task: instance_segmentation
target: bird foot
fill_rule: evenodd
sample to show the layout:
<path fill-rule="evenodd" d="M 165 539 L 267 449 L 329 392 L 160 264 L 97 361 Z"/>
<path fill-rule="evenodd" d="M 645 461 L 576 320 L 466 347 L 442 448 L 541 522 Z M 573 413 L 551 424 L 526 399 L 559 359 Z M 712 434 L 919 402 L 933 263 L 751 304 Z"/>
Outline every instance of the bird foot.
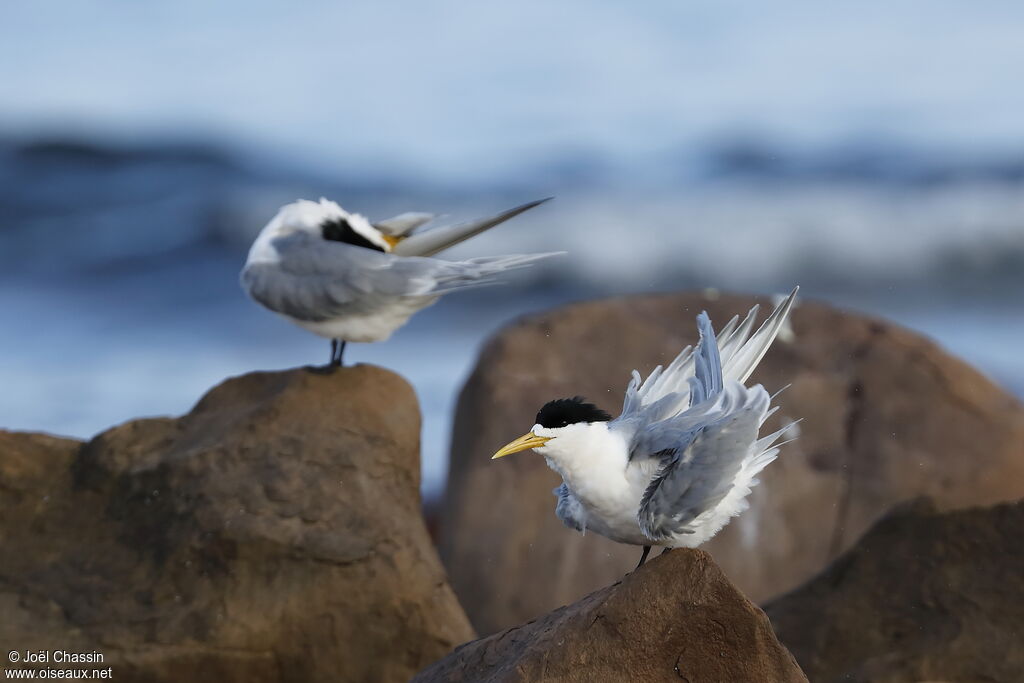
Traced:
<path fill-rule="evenodd" d="M 328 375 L 332 374 L 341 368 L 342 366 L 334 363 L 330 363 L 322 366 L 307 366 L 306 368 L 308 372 L 319 375 Z"/>
<path fill-rule="evenodd" d="M 640 559 L 634 570 L 635 571 L 643 565 L 647 558 L 651 550 L 651 546 L 643 546 L 643 551 Z"/>

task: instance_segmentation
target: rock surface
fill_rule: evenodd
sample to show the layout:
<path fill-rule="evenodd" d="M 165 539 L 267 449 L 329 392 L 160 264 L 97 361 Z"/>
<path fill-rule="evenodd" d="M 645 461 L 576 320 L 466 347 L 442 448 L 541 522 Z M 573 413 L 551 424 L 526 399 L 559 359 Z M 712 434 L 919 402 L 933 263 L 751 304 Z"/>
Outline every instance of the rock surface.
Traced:
<path fill-rule="evenodd" d="M 501 683 L 545 681 L 592 683 L 596 681 L 691 681 L 756 681 L 760 683 L 807 680 L 788 651 L 778 642 L 764 613 L 734 588 L 704 551 L 680 549 L 654 559 L 615 584 L 524 625 L 464 645 L 414 678 L 415 683 Z"/>
<path fill-rule="evenodd" d="M 802 417 L 799 440 L 785 446 L 781 457 L 764 471 L 750 499 L 751 507 L 705 547 L 736 585 L 756 602 L 783 593 L 810 578 L 858 538 L 879 515 L 899 501 L 926 494 L 948 509 L 1024 497 L 1024 410 L 1019 403 L 976 371 L 918 335 L 893 325 L 806 301 L 792 314 L 795 341 L 775 343 L 752 378 L 773 392 L 791 384 L 778 399 L 782 407 L 774 422 Z M 460 397 L 454 428 L 450 480 L 442 512 L 442 553 L 455 590 L 478 630 L 487 633 L 522 622 L 612 582 L 634 566 L 640 551 L 566 529 L 556 518 L 551 490 L 560 481 L 537 454 L 523 453 L 492 462 L 489 458 L 497 448 L 531 428 L 538 407 L 550 399 L 582 394 L 616 416 L 632 368 L 648 373 L 656 364 L 668 362 L 684 344 L 696 342 L 695 315 L 706 308 L 717 328 L 758 301 L 748 297 L 681 294 L 622 298 L 574 305 L 522 320 L 499 333 L 486 346 Z"/>
<path fill-rule="evenodd" d="M 1024 591 L 1024 503 L 939 513 L 928 500 L 903 506 L 877 524 L 860 542 L 812 582 L 766 607 L 780 639 L 789 646 L 812 680 L 823 683 L 842 682 L 902 683 L 908 681 L 1024 681 Z"/>
<path fill-rule="evenodd" d="M 189 414 L 179 419 L 143 419 L 115 427 L 87 443 L 32 434 L 0 433 L 0 642 L 21 650 L 99 650 L 118 681 L 401 681 L 474 635 L 448 584 L 419 512 L 419 412 L 413 391 L 398 375 L 362 365 L 325 376 L 303 370 L 252 374 L 229 380 L 207 394 Z"/>

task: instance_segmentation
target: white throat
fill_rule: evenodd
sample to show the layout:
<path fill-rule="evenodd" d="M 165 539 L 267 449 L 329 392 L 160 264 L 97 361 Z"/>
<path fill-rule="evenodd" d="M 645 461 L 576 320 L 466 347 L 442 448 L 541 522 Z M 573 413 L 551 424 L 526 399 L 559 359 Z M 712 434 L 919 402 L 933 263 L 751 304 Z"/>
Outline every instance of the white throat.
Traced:
<path fill-rule="evenodd" d="M 561 475 L 568 486 L 582 497 L 586 497 L 588 491 L 611 484 L 618 478 L 623 482 L 628 461 L 628 448 L 624 439 L 616 433 L 609 430 L 607 421 L 575 424 L 551 430 L 535 424 L 534 431 L 536 435 L 553 437 L 549 442 L 534 450 L 545 457 L 549 466 Z"/>

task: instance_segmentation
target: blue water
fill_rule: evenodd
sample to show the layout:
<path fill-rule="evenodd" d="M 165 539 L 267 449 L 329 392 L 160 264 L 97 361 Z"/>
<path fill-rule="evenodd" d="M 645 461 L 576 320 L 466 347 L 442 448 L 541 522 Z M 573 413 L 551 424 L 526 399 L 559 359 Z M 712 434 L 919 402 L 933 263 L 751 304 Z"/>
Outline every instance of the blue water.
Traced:
<path fill-rule="evenodd" d="M 413 382 L 423 409 L 424 488 L 432 496 L 443 487 L 453 404 L 483 340 L 514 317 L 571 301 L 620 293 L 710 287 L 772 293 L 802 284 L 804 295 L 888 317 L 931 336 L 1017 394 L 1024 395 L 1024 366 L 1016 351 L 1024 331 L 1021 186 L 1017 179 L 1000 176 L 932 185 L 882 178 L 822 182 L 791 178 L 788 172 L 754 181 L 746 171 L 725 178 L 694 180 L 677 191 L 567 187 L 559 199 L 457 248 L 464 255 L 566 248 L 569 256 L 515 277 L 504 287 L 451 296 L 414 318 L 387 343 L 350 346 L 348 359 L 392 368 Z M 454 192 L 393 185 L 370 186 L 249 169 L 217 151 L 154 145 L 140 150 L 65 143 L 24 145 L 12 142 L 0 147 L 0 207 L 7 219 L 0 234 L 0 309 L 6 313 L 0 343 L 0 426 L 85 437 L 137 416 L 185 413 L 204 391 L 226 377 L 250 371 L 325 362 L 327 343 L 288 324 L 245 299 L 236 281 L 249 239 L 282 200 L 326 193 L 373 217 L 408 209 L 451 210 L 454 218 L 492 212 L 538 195 L 541 187 L 479 188 L 470 201 Z"/>
<path fill-rule="evenodd" d="M 921 0 L 873 5 L 784 0 L 762 5 L 716 0 L 633 5 L 605 0 L 499 3 L 310 2 L 286 4 L 255 1 L 150 3 L 56 1 L 0 4 L 0 312 L 0 426 L 85 436 L 138 415 L 183 413 L 209 387 L 232 373 L 323 362 L 325 344 L 247 302 L 235 283 L 248 244 L 279 204 L 325 195 L 375 219 L 413 209 L 470 218 L 554 193 L 558 199 L 456 249 L 453 256 L 564 249 L 569 257 L 522 275 L 507 287 L 451 298 L 418 316 L 386 344 L 351 347 L 350 359 L 391 367 L 413 381 L 423 405 L 425 487 L 432 494 L 442 486 L 453 402 L 484 337 L 516 315 L 582 298 L 699 287 L 773 293 L 801 284 L 805 295 L 885 316 L 929 335 L 1016 393 L 1024 396 L 1024 364 L 1017 353 L 1024 323 L 1024 89 L 1015 86 L 1024 56 L 1024 4 L 1003 0 L 982 4 Z"/>

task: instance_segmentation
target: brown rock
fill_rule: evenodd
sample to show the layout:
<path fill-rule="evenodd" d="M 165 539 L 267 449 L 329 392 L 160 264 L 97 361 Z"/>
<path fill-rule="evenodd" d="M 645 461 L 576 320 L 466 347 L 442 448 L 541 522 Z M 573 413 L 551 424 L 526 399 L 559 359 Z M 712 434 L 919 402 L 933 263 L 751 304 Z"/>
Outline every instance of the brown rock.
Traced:
<path fill-rule="evenodd" d="M 613 585 L 524 625 L 466 644 L 413 679 L 415 683 L 499 683 L 549 681 L 591 683 L 598 681 L 692 681 L 746 681 L 764 683 L 807 680 L 790 654 L 776 638 L 764 613 L 749 601 L 728 581 L 706 552 L 682 548 L 651 561 Z"/>
<path fill-rule="evenodd" d="M 189 414 L 179 419 L 144 419 L 111 429 L 86 444 L 32 434 L 0 433 L 0 641 L 18 650 L 98 650 L 120 681 L 400 681 L 474 635 L 449 586 L 419 513 L 419 413 L 412 389 L 398 375 L 361 365 L 326 376 L 303 371 L 252 374 L 227 381 L 207 394 Z"/>
<path fill-rule="evenodd" d="M 750 499 L 751 507 L 705 547 L 739 588 L 758 601 L 794 588 L 825 566 L 894 503 L 926 493 L 944 507 L 988 504 L 1024 496 L 1024 411 L 1019 403 L 977 372 L 918 335 L 887 323 L 804 301 L 792 314 L 795 342 L 776 341 L 752 379 L 773 392 L 791 385 L 779 398 L 782 408 L 774 421 L 802 417 L 800 439 L 785 446 L 781 457 L 764 471 Z M 498 333 L 486 346 L 460 397 L 454 429 L 449 487 L 442 512 L 442 553 L 458 596 L 479 631 L 488 633 L 529 619 L 614 581 L 635 564 L 640 550 L 567 529 L 555 518 L 551 490 L 560 481 L 537 454 L 525 453 L 491 462 L 493 451 L 531 427 L 538 407 L 552 398 L 582 394 L 616 415 L 632 368 L 648 373 L 656 364 L 668 362 L 684 344 L 695 342 L 694 315 L 706 308 L 718 328 L 759 301 L 748 297 L 681 294 L 621 298 L 574 305 L 522 320 Z"/>
<path fill-rule="evenodd" d="M 939 513 L 929 500 L 903 506 L 874 526 L 861 541 L 812 582 L 770 604 L 766 609 L 782 641 L 786 642 L 813 681 L 896 683 L 907 681 L 1024 681 L 1024 568 L 1024 503 L 1004 504 L 988 508 Z"/>

